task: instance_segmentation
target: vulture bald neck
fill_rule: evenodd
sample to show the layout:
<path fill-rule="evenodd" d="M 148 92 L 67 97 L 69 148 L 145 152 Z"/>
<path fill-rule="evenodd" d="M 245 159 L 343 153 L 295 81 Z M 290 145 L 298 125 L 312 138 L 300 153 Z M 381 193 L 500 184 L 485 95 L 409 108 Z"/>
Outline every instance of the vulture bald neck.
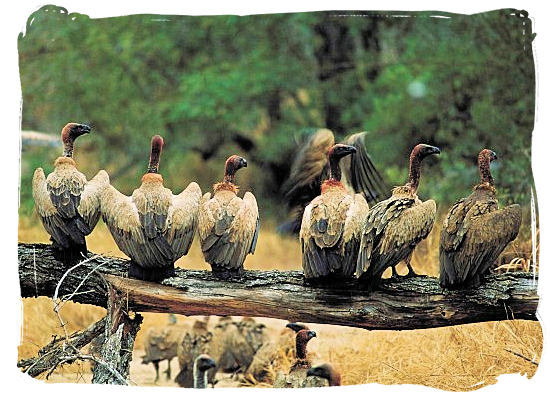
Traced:
<path fill-rule="evenodd" d="M 480 175 L 480 184 L 477 185 L 476 188 L 484 187 L 490 189 L 494 191 L 494 180 L 491 173 L 490 166 L 491 162 L 497 159 L 497 155 L 494 151 L 487 149 L 483 149 L 478 156 L 478 167 Z"/>
<path fill-rule="evenodd" d="M 74 143 L 77 138 L 82 135 L 90 133 L 91 129 L 89 125 L 74 123 L 67 123 L 61 132 L 61 137 L 64 149 L 63 154 L 64 157 L 72 158 L 74 147 Z"/>
<path fill-rule="evenodd" d="M 193 369 L 193 375 L 194 379 L 193 388 L 203 389 L 207 388 L 208 378 L 208 371 L 216 366 L 215 361 L 206 354 L 202 354 L 197 357 L 194 362 Z"/>
<path fill-rule="evenodd" d="M 164 143 L 163 138 L 158 135 L 154 135 L 151 142 L 151 147 L 150 158 L 148 166 L 147 173 L 158 173 L 159 169 L 160 156 L 161 156 Z"/>
<path fill-rule="evenodd" d="M 321 186 L 321 193 L 324 193 L 331 188 L 339 188 L 345 190 L 344 186 L 341 182 L 341 177 L 342 175 L 340 165 L 340 160 L 346 156 L 354 153 L 358 150 L 354 147 L 349 145 L 339 144 L 334 144 L 329 150 L 327 155 L 328 157 L 329 174 L 328 179 L 323 182 Z"/>
<path fill-rule="evenodd" d="M 421 172 L 421 161 L 428 156 L 435 154 L 440 154 L 439 148 L 430 145 L 424 144 L 419 144 L 415 146 L 410 155 L 409 164 L 409 176 L 408 181 L 406 185 L 410 188 L 412 195 L 415 195 L 418 188 Z"/>

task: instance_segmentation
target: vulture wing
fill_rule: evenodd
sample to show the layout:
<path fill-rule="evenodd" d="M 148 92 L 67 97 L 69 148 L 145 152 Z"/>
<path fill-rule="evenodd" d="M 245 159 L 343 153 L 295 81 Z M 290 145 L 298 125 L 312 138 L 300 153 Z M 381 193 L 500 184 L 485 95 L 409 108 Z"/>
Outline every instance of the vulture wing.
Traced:
<path fill-rule="evenodd" d="M 343 182 L 347 185 L 349 193 L 361 193 L 368 202 L 377 201 L 387 198 L 389 189 L 383 180 L 382 176 L 375 167 L 366 149 L 365 138 L 368 132 L 360 132 L 348 136 L 343 143 L 354 146 L 357 150 L 355 154 L 342 158 L 341 162 L 341 166 L 343 173 Z"/>
<path fill-rule="evenodd" d="M 78 207 L 78 211 L 82 216 L 88 227 L 92 230 L 96 225 L 101 215 L 100 206 L 100 198 L 103 191 L 106 187 L 110 185 L 109 175 L 104 170 L 100 170 L 95 177 L 94 177 L 86 184 L 82 193 L 80 203 Z"/>
<path fill-rule="evenodd" d="M 192 243 L 197 225 L 199 204 L 202 194 L 198 183 L 192 182 L 179 195 L 173 196 L 168 218 L 170 219 L 171 224 L 165 236 L 167 241 L 171 246 L 174 255 L 174 259 L 178 259 L 182 256 L 187 254 Z"/>
<path fill-rule="evenodd" d="M 247 254 L 254 252 L 259 231 L 259 218 L 256 200 L 252 193 L 246 192 L 242 200 L 236 195 L 225 204 L 215 196 L 210 200 L 210 193 L 205 194 L 201 201 L 201 207 L 199 211 L 199 232 L 202 243 L 201 247 L 207 261 L 212 265 L 227 269 L 240 269 Z"/>
<path fill-rule="evenodd" d="M 432 228 L 435 220 L 436 206 L 435 201 L 431 200 L 418 204 L 413 198 L 398 197 L 388 199 L 374 206 L 368 214 L 362 237 L 356 273 L 358 277 L 369 270 L 372 278 L 376 279 L 380 277 L 385 269 L 396 264 L 407 257 L 418 243 L 428 235 Z"/>
<path fill-rule="evenodd" d="M 344 226 L 343 242 L 344 244 L 344 255 L 343 272 L 344 276 L 352 276 L 355 271 L 357 263 L 357 258 L 360 245 L 362 232 L 369 210 L 369 205 L 362 194 L 358 193 L 354 195 L 354 202 L 351 204 L 346 217 L 346 222 Z"/>

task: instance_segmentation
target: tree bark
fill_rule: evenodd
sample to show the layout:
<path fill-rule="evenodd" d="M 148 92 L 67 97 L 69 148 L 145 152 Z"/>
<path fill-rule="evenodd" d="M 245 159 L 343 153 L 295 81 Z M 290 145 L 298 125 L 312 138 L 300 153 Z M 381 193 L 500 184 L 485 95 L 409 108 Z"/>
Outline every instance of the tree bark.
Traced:
<path fill-rule="evenodd" d="M 305 283 L 300 271 L 248 271 L 239 279 L 230 281 L 217 279 L 211 272 L 176 269 L 176 276 L 165 280 L 160 284 L 126 278 L 128 260 L 97 256 L 85 264 L 71 271 L 62 284 L 59 294 L 71 294 L 87 275 L 93 271 L 72 301 L 108 307 L 108 287 L 119 296 L 115 298 L 124 306 L 126 313 L 139 312 L 173 313 L 187 315 L 239 315 L 276 318 L 285 320 L 359 327 L 367 329 L 402 330 L 428 328 L 507 319 L 522 319 L 535 320 L 538 302 L 537 277 L 530 273 L 489 275 L 486 282 L 477 289 L 452 291 L 442 290 L 436 278 L 422 277 L 383 281 L 380 289 L 367 295 L 352 282 L 330 287 L 311 286 Z M 19 244 L 19 272 L 22 297 L 52 296 L 58 281 L 67 269 L 54 258 L 50 247 L 43 244 Z"/>

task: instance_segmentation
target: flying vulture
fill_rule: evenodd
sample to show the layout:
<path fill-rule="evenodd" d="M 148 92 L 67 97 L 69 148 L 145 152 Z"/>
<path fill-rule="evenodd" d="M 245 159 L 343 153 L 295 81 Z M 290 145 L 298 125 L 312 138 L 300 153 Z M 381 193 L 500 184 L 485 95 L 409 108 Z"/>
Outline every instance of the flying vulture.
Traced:
<path fill-rule="evenodd" d="M 357 152 L 356 148 L 350 145 L 336 144 L 329 149 L 328 154 L 329 169 L 328 178 L 321 184 L 321 194 L 313 199 L 305 208 L 300 231 L 300 240 L 302 248 L 302 263 L 305 279 L 319 279 L 352 278 L 354 274 L 361 237 L 361 231 L 370 207 L 361 193 L 350 194 L 341 182 L 340 159 Z"/>
<path fill-rule="evenodd" d="M 356 275 L 367 289 L 373 290 L 378 284 L 384 271 L 388 268 L 392 267 L 393 276 L 396 276 L 395 266 L 404 259 L 407 264 L 410 276 L 415 275 L 410 263 L 412 253 L 417 244 L 427 236 L 431 230 L 435 221 L 436 205 L 434 200 L 422 202 L 416 194 L 419 183 L 421 162 L 427 156 L 441 153 L 437 147 L 424 144 L 417 144 L 410 154 L 409 177 L 407 184 L 393 188 L 391 197 L 373 206 L 369 212 L 363 229 L 356 271 Z"/>
<path fill-rule="evenodd" d="M 279 226 L 278 230 L 283 233 L 298 233 L 305 207 L 317 196 L 321 195 L 321 185 L 323 180 L 327 179 L 329 171 L 329 163 L 327 154 L 330 148 L 335 145 L 335 138 L 333 132 L 327 129 L 319 129 L 307 139 L 296 154 L 295 159 L 292 164 L 289 176 L 283 185 L 284 198 L 289 208 L 291 220 Z M 354 155 L 346 157 L 341 160 L 342 177 L 341 181 L 350 195 L 361 193 L 368 203 L 374 203 L 386 198 L 388 188 L 374 165 L 366 148 L 365 139 L 368 132 L 360 132 L 347 136 L 342 143 L 353 146 L 357 151 Z"/>
<path fill-rule="evenodd" d="M 440 262 L 440 285 L 445 288 L 459 288 L 473 286 L 478 286 L 489 269 L 503 250 L 518 234 L 522 218 L 520 206 L 515 204 L 499 209 L 494 182 L 490 169 L 490 163 L 497 159 L 497 155 L 489 149 L 483 149 L 478 156 L 478 164 L 481 180 L 474 188 L 472 193 L 468 197 L 461 199 L 452 206 L 445 219 L 441 233 L 439 258 Z"/>
<path fill-rule="evenodd" d="M 32 190 L 33 196 L 38 214 L 44 227 L 49 234 L 56 254 L 63 261 L 69 263 L 87 253 L 85 236 L 89 235 L 96 225 L 100 216 L 100 196 L 102 192 L 109 184 L 109 176 L 104 170 L 100 170 L 95 177 L 88 182 L 84 174 L 78 171 L 73 156 L 74 143 L 76 138 L 84 134 L 90 133 L 91 129 L 88 125 L 73 123 L 69 123 L 62 129 L 61 136 L 64 149 L 63 156 L 56 158 L 54 165 L 54 171 L 46 177 L 42 168 L 38 168 L 34 171 Z"/>
<path fill-rule="evenodd" d="M 209 192 L 204 195 L 200 201 L 198 224 L 198 232 L 202 251 L 206 261 L 211 265 L 213 272 L 224 277 L 242 274 L 244 270 L 243 263 L 247 255 L 254 253 L 260 225 L 257 202 L 252 192 L 246 192 L 241 200 L 237 195 L 239 187 L 235 183 L 235 174 L 241 168 L 247 166 L 247 161 L 243 158 L 233 154 L 226 160 L 224 180 L 213 185 L 213 195 Z"/>
<path fill-rule="evenodd" d="M 191 182 L 184 191 L 177 195 L 173 195 L 170 189 L 164 187 L 162 175 L 158 173 L 161 153 L 164 142 L 161 136 L 157 135 L 152 138 L 150 159 L 147 172 L 142 176 L 142 185 L 129 196 L 124 195 L 112 186 L 107 187 L 101 198 L 101 208 L 103 219 L 120 249 L 131 258 L 129 273 L 130 277 L 151 281 L 158 281 L 174 274 L 174 262 L 188 252 L 194 236 L 197 222 L 197 215 L 201 192 L 197 183 Z"/>

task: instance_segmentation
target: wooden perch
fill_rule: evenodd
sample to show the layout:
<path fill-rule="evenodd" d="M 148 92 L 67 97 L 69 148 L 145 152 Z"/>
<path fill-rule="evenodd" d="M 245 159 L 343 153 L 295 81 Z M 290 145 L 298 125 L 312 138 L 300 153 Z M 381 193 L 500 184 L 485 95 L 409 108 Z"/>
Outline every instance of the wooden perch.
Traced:
<path fill-rule="evenodd" d="M 349 284 L 334 288 L 314 287 L 306 284 L 300 271 L 247 271 L 241 279 L 230 281 L 220 280 L 207 271 L 176 269 L 177 275 L 158 284 L 125 278 L 129 262 L 123 259 L 97 256 L 67 274 L 59 290 L 59 295 L 71 295 L 87 275 L 85 283 L 70 299 L 77 302 L 107 307 L 108 289 L 112 289 L 130 310 L 137 312 L 173 313 L 187 315 L 232 315 L 276 318 L 286 320 L 360 327 L 368 329 L 402 330 L 437 327 L 496 320 L 515 319 L 536 320 L 537 297 L 537 277 L 530 273 L 521 273 L 490 275 L 485 283 L 477 289 L 460 291 L 445 291 L 440 288 L 436 278 L 424 277 L 382 281 L 381 290 L 368 294 Z M 43 244 L 18 244 L 21 297 L 52 296 L 59 280 L 68 268 L 54 258 L 51 248 Z"/>

